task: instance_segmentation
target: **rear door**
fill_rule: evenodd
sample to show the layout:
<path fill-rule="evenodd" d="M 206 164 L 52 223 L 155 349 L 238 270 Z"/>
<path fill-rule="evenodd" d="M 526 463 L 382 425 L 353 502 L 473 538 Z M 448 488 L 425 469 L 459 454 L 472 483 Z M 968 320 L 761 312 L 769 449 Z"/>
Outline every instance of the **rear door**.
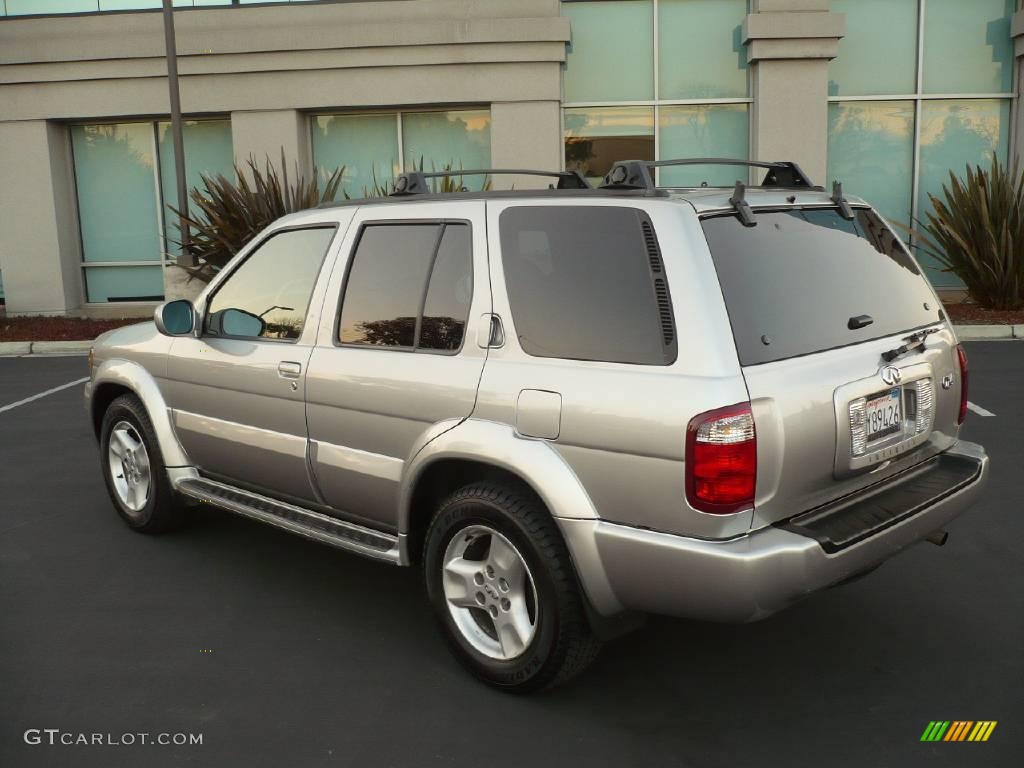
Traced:
<path fill-rule="evenodd" d="M 783 519 L 878 482 L 949 447 L 956 440 L 960 385 L 954 338 L 935 295 L 917 263 L 897 237 L 871 209 L 858 208 L 849 222 L 833 207 L 756 211 L 756 226 L 744 227 L 734 215 L 709 216 L 702 221 L 728 311 L 739 358 L 754 412 L 758 443 L 758 479 L 754 527 Z M 883 355 L 906 345 L 909 334 L 928 330 L 923 344 L 887 361 Z"/>

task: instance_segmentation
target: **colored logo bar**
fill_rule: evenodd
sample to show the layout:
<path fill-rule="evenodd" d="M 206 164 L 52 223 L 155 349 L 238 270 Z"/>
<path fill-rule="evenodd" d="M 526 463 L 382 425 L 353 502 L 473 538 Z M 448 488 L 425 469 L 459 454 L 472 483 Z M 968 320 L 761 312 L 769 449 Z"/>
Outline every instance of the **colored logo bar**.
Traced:
<path fill-rule="evenodd" d="M 965 741 L 976 742 L 987 741 L 995 728 L 997 721 L 930 721 L 919 741 L 926 742 L 936 742 L 940 741 L 955 742 L 961 742 Z"/>

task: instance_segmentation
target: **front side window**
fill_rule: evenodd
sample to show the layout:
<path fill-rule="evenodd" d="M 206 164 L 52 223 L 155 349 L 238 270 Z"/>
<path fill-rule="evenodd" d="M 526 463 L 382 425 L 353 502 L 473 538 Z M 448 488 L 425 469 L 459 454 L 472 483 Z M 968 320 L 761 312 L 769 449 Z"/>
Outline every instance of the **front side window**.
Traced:
<path fill-rule="evenodd" d="M 674 330 L 667 284 L 653 227 L 645 214 L 634 208 L 600 206 L 525 206 L 506 209 L 500 216 L 502 260 L 510 305 L 520 345 L 528 355 L 542 357 L 666 366 L 675 360 Z"/>
<path fill-rule="evenodd" d="M 331 227 L 289 230 L 275 234 L 258 246 L 218 289 L 210 303 L 203 329 L 210 336 L 296 340 L 301 334 L 311 296 L 324 258 L 336 228 Z"/>
<path fill-rule="evenodd" d="M 473 291 L 471 231 L 468 225 L 459 223 L 370 224 L 363 229 L 353 255 L 342 305 L 339 339 L 344 344 L 446 352 L 454 352 L 461 348 Z"/>

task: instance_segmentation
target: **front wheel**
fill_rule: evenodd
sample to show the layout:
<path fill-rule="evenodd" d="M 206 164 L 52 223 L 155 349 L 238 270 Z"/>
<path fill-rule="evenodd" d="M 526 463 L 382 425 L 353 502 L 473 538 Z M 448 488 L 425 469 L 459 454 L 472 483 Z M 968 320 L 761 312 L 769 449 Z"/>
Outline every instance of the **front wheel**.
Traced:
<path fill-rule="evenodd" d="M 528 692 L 565 681 L 589 665 L 601 646 L 590 630 L 568 552 L 549 513 L 532 496 L 498 485 L 478 482 L 456 491 L 441 504 L 426 535 L 423 561 L 426 589 L 437 619 L 455 655 L 475 676 L 500 689 L 513 692 Z"/>

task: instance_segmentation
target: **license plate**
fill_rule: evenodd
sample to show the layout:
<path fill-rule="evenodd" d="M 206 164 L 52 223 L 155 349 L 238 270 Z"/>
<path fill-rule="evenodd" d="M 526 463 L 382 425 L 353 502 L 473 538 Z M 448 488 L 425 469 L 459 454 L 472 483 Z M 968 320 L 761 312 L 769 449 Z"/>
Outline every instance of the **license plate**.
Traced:
<path fill-rule="evenodd" d="M 867 434 L 867 440 L 871 441 L 899 431 L 902 423 L 900 388 L 896 388 L 868 399 L 865 405 L 865 422 Z"/>

